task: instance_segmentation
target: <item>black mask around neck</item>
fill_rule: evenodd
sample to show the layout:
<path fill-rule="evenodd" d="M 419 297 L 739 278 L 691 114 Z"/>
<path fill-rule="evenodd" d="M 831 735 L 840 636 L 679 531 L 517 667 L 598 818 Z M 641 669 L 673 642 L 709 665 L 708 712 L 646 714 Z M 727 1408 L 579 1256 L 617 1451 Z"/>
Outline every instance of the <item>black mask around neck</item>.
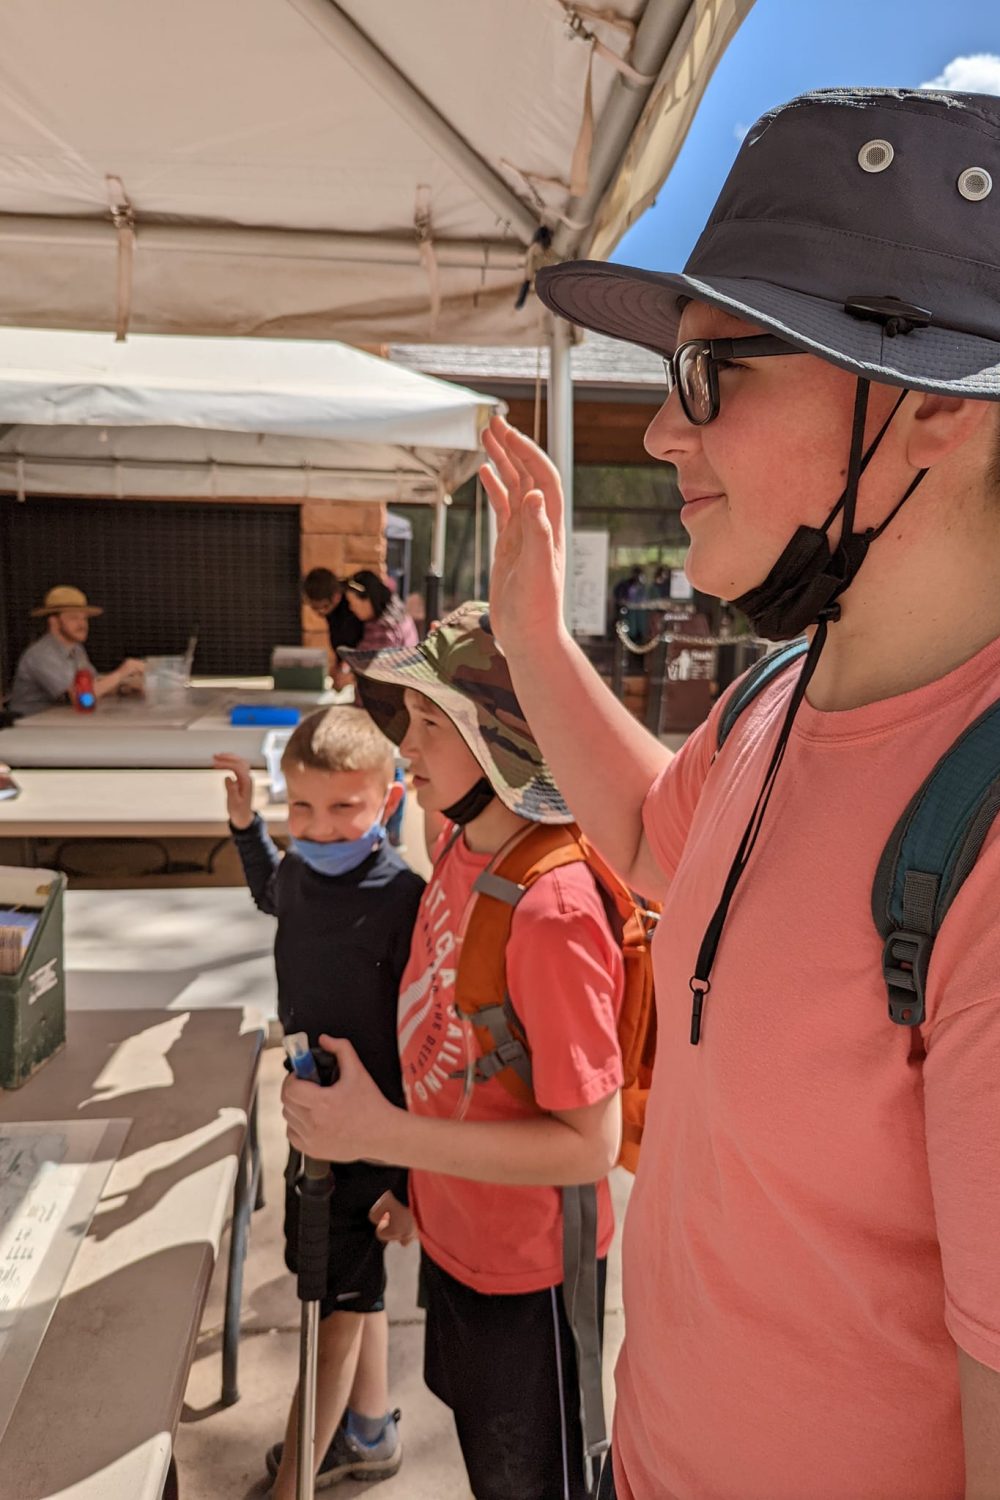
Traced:
<path fill-rule="evenodd" d="M 927 472 L 921 470 L 888 517 L 878 528 L 861 533 L 853 531 L 857 485 L 907 392 L 903 391 L 866 451 L 861 452 L 869 383 L 859 380 L 847 486 L 821 527 L 800 525 L 765 578 L 761 583 L 730 602 L 747 616 L 757 636 L 776 641 L 793 639 L 818 620 L 852 583 L 862 565 L 870 545 L 884 531 Z M 841 541 L 831 550 L 828 531 L 842 509 L 844 513 Z"/>
<path fill-rule="evenodd" d="M 466 794 L 449 807 L 442 810 L 442 815 L 451 822 L 459 826 L 464 826 L 473 821 L 486 810 L 495 797 L 494 788 L 484 775 L 472 787 Z"/>
<path fill-rule="evenodd" d="M 756 633 L 772 641 L 794 638 L 810 625 L 817 627 L 789 700 L 782 725 L 756 801 L 714 911 L 703 936 L 689 985 L 692 995 L 690 1043 L 699 1044 L 704 1004 L 711 987 L 711 974 L 731 903 L 754 849 L 797 714 L 828 637 L 829 628 L 840 616 L 839 596 L 850 586 L 864 561 L 872 541 L 882 534 L 927 472 L 921 469 L 891 512 L 879 526 L 860 533 L 853 531 L 859 480 L 907 392 L 903 391 L 867 450 L 863 448 L 869 389 L 868 380 L 858 379 L 846 489 L 821 527 L 800 526 L 762 583 L 731 602 L 747 614 Z M 836 548 L 830 549 L 828 530 L 843 509 L 842 536 Z"/>

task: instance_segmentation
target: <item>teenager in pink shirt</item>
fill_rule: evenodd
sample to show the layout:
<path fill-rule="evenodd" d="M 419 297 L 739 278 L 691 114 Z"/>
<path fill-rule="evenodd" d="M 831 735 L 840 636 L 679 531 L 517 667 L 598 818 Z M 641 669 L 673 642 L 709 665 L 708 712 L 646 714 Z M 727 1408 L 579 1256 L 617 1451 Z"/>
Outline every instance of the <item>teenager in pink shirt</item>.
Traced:
<path fill-rule="evenodd" d="M 487 445 L 496 469 L 483 472 L 500 527 L 490 609 L 523 710 L 583 830 L 635 887 L 666 902 L 655 945 L 659 1047 L 639 1170 L 624 1232 L 626 1342 L 618 1365 L 614 1455 L 601 1490 L 622 1500 L 997 1500 L 1000 1477 L 1000 832 L 994 828 L 945 919 L 932 952 L 921 1025 L 892 1025 L 871 901 L 877 861 L 905 806 L 950 744 L 1000 695 L 1000 99 L 914 91 L 842 90 L 806 96 L 765 116 L 750 132 L 684 275 L 584 262 L 543 270 L 538 292 L 554 312 L 667 355 L 668 398 L 646 434 L 649 453 L 676 467 L 691 542 L 686 571 L 695 586 L 739 605 L 762 637 L 811 641 L 804 662 L 775 676 L 716 751 L 721 704 L 674 760 L 608 693 L 564 628 L 562 499 L 549 460 L 498 417 Z"/>
<path fill-rule="evenodd" d="M 571 819 L 521 713 L 483 605 L 469 604 L 442 622 L 420 646 L 347 653 L 364 706 L 408 758 L 418 799 L 433 826 L 433 874 L 422 899 L 399 998 L 399 1045 L 407 1111 L 386 1102 L 348 1042 L 323 1038 L 340 1062 L 336 1087 L 323 1090 L 290 1079 L 283 1094 L 292 1143 L 322 1159 L 390 1161 L 410 1168 L 409 1198 L 421 1242 L 421 1281 L 426 1312 L 425 1379 L 452 1410 L 474 1495 L 480 1500 L 580 1500 L 588 1493 L 576 1342 L 581 1330 L 568 1318 L 564 1282 L 564 1186 L 596 1184 L 594 1229 L 575 1304 L 589 1295 L 593 1358 L 586 1362 L 599 1390 L 599 1341 L 605 1262 L 614 1227 L 606 1175 L 618 1157 L 622 1068 L 616 1024 L 623 988 L 623 959 L 589 868 L 577 862 L 540 874 L 516 903 L 504 956 L 507 993 L 530 1048 L 534 1105 L 511 1094 L 498 1074 L 481 1078 L 487 1060 L 469 1023 L 456 1010 L 456 974 L 476 881 L 537 824 L 565 824 Z M 393 1204 L 388 1236 L 405 1239 L 409 1229 L 405 1209 Z"/>

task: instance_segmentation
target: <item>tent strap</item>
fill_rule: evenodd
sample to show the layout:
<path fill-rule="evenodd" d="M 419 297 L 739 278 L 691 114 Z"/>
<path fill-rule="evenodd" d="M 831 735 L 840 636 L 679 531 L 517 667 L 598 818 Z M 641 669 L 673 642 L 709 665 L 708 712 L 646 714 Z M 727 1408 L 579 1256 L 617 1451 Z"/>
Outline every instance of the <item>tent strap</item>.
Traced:
<path fill-rule="evenodd" d="M 646 87 L 655 82 L 655 75 L 646 75 L 633 68 L 624 56 L 619 55 L 599 39 L 586 24 L 586 20 L 617 25 L 628 30 L 629 36 L 627 51 L 631 51 L 635 34 L 634 24 L 610 13 L 574 4 L 572 0 L 558 0 L 567 17 L 571 35 L 585 40 L 590 48 L 585 78 L 581 121 L 572 158 L 569 189 L 572 197 L 579 198 L 585 195 L 589 186 L 590 167 L 594 142 L 593 65 L 595 53 L 607 62 L 628 82 L 638 87 Z"/>
<path fill-rule="evenodd" d="M 124 342 L 127 336 L 131 313 L 134 253 L 136 241 L 134 208 L 119 177 L 107 173 L 106 180 L 111 218 L 117 233 L 118 248 L 117 263 L 117 284 L 115 330 L 115 342 Z"/>

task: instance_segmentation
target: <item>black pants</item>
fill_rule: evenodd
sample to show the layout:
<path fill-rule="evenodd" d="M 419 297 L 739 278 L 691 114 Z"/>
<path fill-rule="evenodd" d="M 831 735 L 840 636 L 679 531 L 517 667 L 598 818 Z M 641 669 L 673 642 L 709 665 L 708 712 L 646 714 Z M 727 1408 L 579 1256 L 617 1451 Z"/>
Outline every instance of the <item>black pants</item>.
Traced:
<path fill-rule="evenodd" d="M 613 1474 L 612 1455 L 610 1449 L 605 1457 L 597 1493 L 597 1500 L 617 1500 Z"/>
<path fill-rule="evenodd" d="M 475 1500 L 586 1500 L 579 1391 L 575 1350 L 559 1286 L 528 1294 L 484 1295 L 454 1279 L 423 1254 L 421 1268 L 423 1303 L 426 1309 L 425 1380 L 430 1390 L 451 1408 Z M 602 1320 L 607 1263 L 600 1261 L 598 1283 L 600 1315 Z"/>

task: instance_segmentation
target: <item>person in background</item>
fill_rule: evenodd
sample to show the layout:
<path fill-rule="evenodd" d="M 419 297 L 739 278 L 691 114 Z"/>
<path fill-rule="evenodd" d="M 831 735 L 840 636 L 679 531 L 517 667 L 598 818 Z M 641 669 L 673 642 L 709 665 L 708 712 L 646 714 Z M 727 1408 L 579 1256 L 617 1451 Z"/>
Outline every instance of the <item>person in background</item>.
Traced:
<path fill-rule="evenodd" d="M 340 690 L 353 680 L 349 670 L 340 660 L 337 653 L 339 647 L 353 648 L 359 645 L 364 627 L 347 602 L 342 581 L 327 567 L 315 567 L 306 574 L 302 582 L 303 599 L 313 611 L 325 619 L 329 634 L 331 651 L 333 656 L 332 673 L 334 686 Z"/>
<path fill-rule="evenodd" d="M 357 650 L 372 651 L 393 647 L 417 645 L 419 637 L 416 624 L 392 587 L 371 570 L 360 570 L 347 580 L 344 590 L 348 605 L 362 627 L 363 633 Z M 403 848 L 403 821 L 405 805 L 405 777 L 402 765 L 396 764 L 395 779 L 404 789 L 404 794 L 387 826 L 388 838 L 393 847 Z"/>
<path fill-rule="evenodd" d="M 24 651 L 18 663 L 8 705 L 9 712 L 16 717 L 28 717 L 69 700 L 77 672 L 82 670 L 92 674 L 95 696 L 99 700 L 113 693 L 141 689 L 146 667 L 142 660 L 127 658 L 112 672 L 98 675 L 84 647 L 89 635 L 89 620 L 104 613 L 102 608 L 90 605 L 85 594 L 74 586 L 60 585 L 49 590 L 42 605 L 31 612 L 33 617 L 46 619 L 47 631 Z"/>
<path fill-rule="evenodd" d="M 306 574 L 302 582 L 302 593 L 305 601 L 313 611 L 324 618 L 328 628 L 331 648 L 335 653 L 339 647 L 355 648 L 360 642 L 363 631 L 362 623 L 350 608 L 345 596 L 343 583 L 329 568 L 315 567 Z"/>
<path fill-rule="evenodd" d="M 388 647 L 415 646 L 419 641 L 416 626 L 398 597 L 382 579 L 371 570 L 360 570 L 345 582 L 345 596 L 350 609 L 364 629 L 356 649 L 365 652 L 384 649 Z"/>

